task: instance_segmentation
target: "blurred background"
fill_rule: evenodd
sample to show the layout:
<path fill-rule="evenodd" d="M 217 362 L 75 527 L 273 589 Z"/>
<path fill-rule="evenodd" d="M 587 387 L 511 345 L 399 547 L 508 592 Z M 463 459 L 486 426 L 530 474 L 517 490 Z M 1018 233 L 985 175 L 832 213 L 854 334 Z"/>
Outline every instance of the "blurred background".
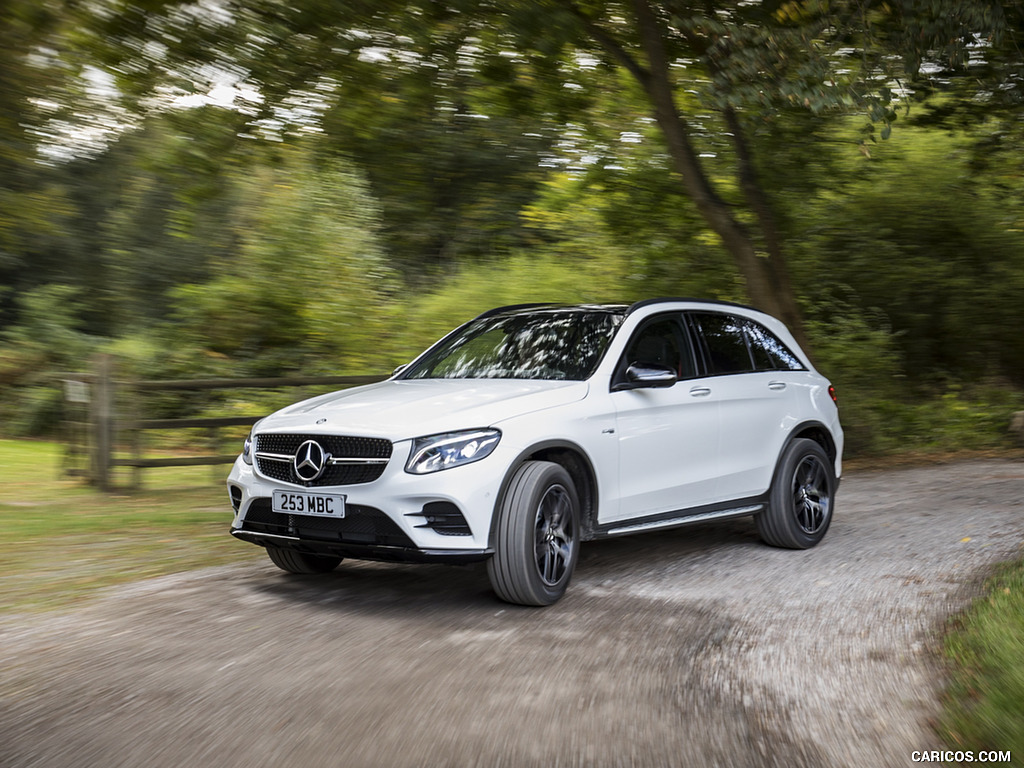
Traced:
<path fill-rule="evenodd" d="M 663 294 L 750 302 L 784 318 L 838 388 L 850 456 L 1006 446 L 1011 413 L 1024 408 L 1024 123 L 1022 119 L 1024 9 L 1020 2 L 794 1 L 684 3 L 586 0 L 361 2 L 234 0 L 5 0 L 0 5 L 0 435 L 55 436 L 64 417 L 66 372 L 90 370 L 97 353 L 111 353 L 120 377 L 150 379 L 385 374 L 461 322 L 490 307 L 523 301 L 628 302 Z M 162 392 L 147 408 L 154 419 L 260 413 L 282 404 L 280 394 L 248 390 Z"/>
<path fill-rule="evenodd" d="M 692 642 L 716 660 L 708 699 L 693 711 L 724 716 L 646 721 L 609 760 L 705 734 L 719 751 L 763 762 L 772 725 L 787 729 L 772 745 L 783 761 L 813 755 L 827 730 L 847 758 L 903 731 L 880 714 L 931 694 L 914 676 L 914 688 L 870 707 L 871 720 L 846 719 L 847 705 L 803 717 L 804 708 L 846 694 L 779 629 L 794 604 L 789 566 L 775 570 L 782 598 L 763 588 L 737 615 L 760 617 L 782 641 L 781 657 L 738 629 L 747 657 L 770 658 L 786 682 L 811 681 L 781 716 L 741 665 L 730 693 L 717 663 L 732 622 L 709 621 L 704 606 L 722 604 L 721 583 L 767 585 L 762 555 L 734 570 L 724 550 L 742 554 L 745 533 L 712 559 L 712 597 L 671 607 L 672 631 L 641 601 L 637 609 L 626 580 L 551 615 L 496 612 L 480 580 L 371 564 L 315 588 L 259 575 L 263 556 L 228 536 L 229 502 L 222 480 L 253 419 L 308 394 L 336 387 L 325 379 L 382 376 L 479 311 L 514 302 L 628 302 L 657 296 L 693 296 L 747 302 L 781 317 L 835 385 L 850 457 L 873 467 L 948 452 L 1007 453 L 1015 412 L 1024 429 L 1024 0 L 0 0 L 0 629 L 19 625 L 24 611 L 74 605 L 116 583 L 241 561 L 252 564 L 254 602 L 226 589 L 250 580 L 203 570 L 192 595 L 140 591 L 125 631 L 5 635 L 22 649 L 0 694 L 1 748 L 82 762 L 81 744 L 148 763 L 189 763 L 167 748 L 206 750 L 211 724 L 227 721 L 242 740 L 288 734 L 302 754 L 349 748 L 362 697 L 319 697 L 295 687 L 324 676 L 308 660 L 366 658 L 382 720 L 428 728 L 433 738 L 486 737 L 489 749 L 505 744 L 483 728 L 440 727 L 421 712 L 474 706 L 473 717 L 537 701 L 517 671 L 530 667 L 556 688 L 603 656 L 572 656 L 579 636 L 623 637 L 611 659 L 654 659 L 656 675 L 624 664 L 608 730 L 612 742 L 666 692 L 663 664 L 689 670 Z M 950 500 L 938 510 L 904 476 L 861 496 L 841 548 L 891 558 L 916 546 L 947 560 L 934 583 L 913 554 L 897 567 L 863 558 L 877 588 L 864 600 L 900 632 L 917 632 L 903 595 L 926 594 L 930 606 L 962 579 L 980 583 L 981 554 L 1007 553 L 1020 464 L 977 463 L 980 481 L 997 487 L 996 496 L 939 488 Z M 1024 568 L 1019 562 L 990 583 L 976 610 L 957 621 L 944 652 L 957 669 L 937 731 L 947 746 L 1022 751 Z M 206 679 L 211 647 L 231 654 L 261 627 L 313 626 L 309 633 L 282 632 L 285 664 L 274 674 L 235 678 L 264 688 L 242 696 L 209 675 L 218 692 L 182 682 L 178 659 L 194 659 Z M 861 625 L 848 592 L 849 572 L 836 581 L 838 622 L 795 635 L 889 685 L 888 663 L 920 656 L 896 654 L 876 627 Z M 591 569 L 693 585 L 710 534 L 671 539 L 653 567 L 649 542 L 597 550 Z M 574 750 L 580 735 L 604 727 L 595 710 L 566 708 L 525 735 L 535 757 L 538 733 Z M 522 665 L 488 664 L 484 697 L 451 695 L 480 649 L 522 642 Z M 411 637 L 398 687 L 378 684 L 380 639 Z M 366 654 L 324 628 L 343 613 L 345 631 L 381 610 L 384 629 L 355 630 Z M 836 556 L 824 557 L 828 581 L 804 580 L 807 601 L 827 600 Z M 936 521 L 945 545 L 932 548 L 904 520 Z M 428 654 L 429 685 L 408 687 L 408 660 Z M 337 639 L 336 652 L 296 652 L 293 640 Z M 205 719 L 224 691 L 247 710 L 233 717 L 231 704 Z M 614 612 L 616 592 L 637 612 L 627 622 Z M 196 651 L 154 653 L 150 637 Z M 221 625 L 245 601 L 253 621 Z M 814 724 L 810 753 L 791 723 Z M 149 712 L 160 724 L 131 727 L 134 712 Z M 295 701 L 312 721 L 281 719 Z M 233 739 L 223 740 L 225 760 L 239 759 Z M 365 730 L 371 750 L 381 743 L 378 729 Z"/>

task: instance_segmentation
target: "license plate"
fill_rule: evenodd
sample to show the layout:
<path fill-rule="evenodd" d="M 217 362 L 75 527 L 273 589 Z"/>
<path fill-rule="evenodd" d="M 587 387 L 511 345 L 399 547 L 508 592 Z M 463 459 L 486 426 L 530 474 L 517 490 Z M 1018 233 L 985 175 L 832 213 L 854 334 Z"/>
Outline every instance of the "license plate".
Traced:
<path fill-rule="evenodd" d="M 276 513 L 345 518 L 345 496 L 277 490 L 273 492 L 272 509 Z"/>

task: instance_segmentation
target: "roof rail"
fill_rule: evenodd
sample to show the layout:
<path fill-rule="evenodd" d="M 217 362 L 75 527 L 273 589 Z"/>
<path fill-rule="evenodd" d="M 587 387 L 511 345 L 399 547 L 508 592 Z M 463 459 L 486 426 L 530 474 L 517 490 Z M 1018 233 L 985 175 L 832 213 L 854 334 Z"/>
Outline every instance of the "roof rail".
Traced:
<path fill-rule="evenodd" d="M 760 311 L 755 307 L 739 303 L 724 300 L 690 297 L 660 297 L 639 301 L 631 305 L 626 312 L 627 316 L 635 311 L 647 306 L 660 303 L 681 302 L 690 302 L 728 306 L 751 310 Z"/>
<path fill-rule="evenodd" d="M 506 312 L 523 309 L 559 306 L 550 302 L 538 302 L 536 303 L 527 303 L 512 305 L 495 308 L 478 315 L 476 319 L 480 319 Z"/>

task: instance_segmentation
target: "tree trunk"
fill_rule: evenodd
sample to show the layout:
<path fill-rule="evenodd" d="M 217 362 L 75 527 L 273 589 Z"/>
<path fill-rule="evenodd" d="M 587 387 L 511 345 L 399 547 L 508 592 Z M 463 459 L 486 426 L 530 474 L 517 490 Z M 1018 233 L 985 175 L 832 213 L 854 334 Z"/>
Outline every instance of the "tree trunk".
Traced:
<path fill-rule="evenodd" d="M 809 352 L 802 316 L 790 283 L 782 246 L 769 205 L 759 185 L 739 121 L 731 111 L 726 113 L 737 152 L 741 184 L 745 197 L 761 228 L 767 252 L 766 256 L 760 255 L 750 232 L 733 214 L 728 205 L 714 190 L 691 143 L 689 127 L 676 105 L 661 28 L 646 0 L 633 0 L 641 45 L 646 55 L 648 68 L 641 67 L 621 48 L 612 51 L 642 85 L 653 106 L 655 118 L 665 138 L 670 155 L 686 192 L 710 227 L 722 240 L 744 280 L 748 297 L 752 304 L 785 322 L 803 348 Z M 598 42 L 607 47 L 616 43 L 597 35 Z"/>
<path fill-rule="evenodd" d="M 748 205 L 756 216 L 767 253 L 767 258 L 763 264 L 769 289 L 777 302 L 777 308 L 772 312 L 788 326 L 803 349 L 810 355 L 809 344 L 803 322 L 802 314 L 797 303 L 790 279 L 781 238 L 778 232 L 775 217 L 756 172 L 741 122 L 733 109 L 727 108 L 724 114 L 737 155 L 738 172 L 742 189 Z"/>

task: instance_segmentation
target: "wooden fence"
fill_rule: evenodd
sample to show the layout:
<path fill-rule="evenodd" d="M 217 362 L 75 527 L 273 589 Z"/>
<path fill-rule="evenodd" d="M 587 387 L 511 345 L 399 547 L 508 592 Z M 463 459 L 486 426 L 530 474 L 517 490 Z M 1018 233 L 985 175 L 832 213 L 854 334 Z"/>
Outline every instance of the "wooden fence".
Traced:
<path fill-rule="evenodd" d="M 233 463 L 239 452 L 181 455 L 166 457 L 146 457 L 144 436 L 147 431 L 157 430 L 203 429 L 209 436 L 210 445 L 216 445 L 219 430 L 227 427 L 248 426 L 266 414 L 205 418 L 145 418 L 145 394 L 157 392 L 256 389 L 281 389 L 299 387 L 324 387 L 326 391 L 382 381 L 387 377 L 383 375 L 181 380 L 117 380 L 114 375 L 114 359 L 109 355 L 99 355 L 92 372 L 62 375 L 65 406 L 65 449 L 62 470 L 66 475 L 83 476 L 100 489 L 109 490 L 113 487 L 113 471 L 120 467 L 132 468 L 132 487 L 139 487 L 143 469 L 178 466 L 219 465 Z M 118 448 L 125 446 L 129 457 L 118 456 Z"/>

